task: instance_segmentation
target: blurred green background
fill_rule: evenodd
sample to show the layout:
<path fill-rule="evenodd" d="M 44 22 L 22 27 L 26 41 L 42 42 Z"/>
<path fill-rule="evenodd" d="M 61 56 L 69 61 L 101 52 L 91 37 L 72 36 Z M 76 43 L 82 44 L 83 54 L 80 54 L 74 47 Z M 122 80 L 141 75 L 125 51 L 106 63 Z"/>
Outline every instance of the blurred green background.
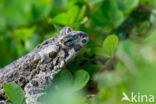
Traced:
<path fill-rule="evenodd" d="M 155 82 L 156 76 L 156 25 L 156 0 L 1 0 L 0 3 L 0 67 L 3 67 L 34 49 L 39 43 L 58 34 L 61 28 L 65 26 L 70 26 L 75 30 L 80 30 L 86 32 L 91 37 L 86 47 L 79 53 L 77 57 L 68 64 L 59 74 L 55 76 L 53 86 L 48 90 L 52 90 L 48 96 L 45 96 L 46 102 L 43 100 L 44 103 L 53 104 L 116 104 L 139 103 L 137 102 L 133 102 L 121 101 L 123 91 L 130 97 L 131 92 L 133 92 L 137 95 L 156 95 L 156 86 Z M 13 104 L 21 104 L 21 100 L 17 100 L 15 101 L 9 97 Z M 14 97 L 19 97 L 15 93 Z M 149 104 L 151 102 L 145 102 Z"/>

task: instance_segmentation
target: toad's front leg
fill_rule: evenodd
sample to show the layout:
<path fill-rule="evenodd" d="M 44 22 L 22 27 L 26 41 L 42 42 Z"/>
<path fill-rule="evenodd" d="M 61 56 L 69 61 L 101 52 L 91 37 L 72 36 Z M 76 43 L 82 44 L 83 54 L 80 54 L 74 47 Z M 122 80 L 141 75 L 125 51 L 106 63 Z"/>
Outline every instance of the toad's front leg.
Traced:
<path fill-rule="evenodd" d="M 59 70 L 55 71 L 55 70 L 51 73 L 42 72 L 40 73 L 27 84 L 24 89 L 25 94 L 26 104 L 40 104 L 38 101 L 40 96 L 45 95 L 46 93 L 45 89 L 46 89 L 51 85 L 53 77 Z"/>

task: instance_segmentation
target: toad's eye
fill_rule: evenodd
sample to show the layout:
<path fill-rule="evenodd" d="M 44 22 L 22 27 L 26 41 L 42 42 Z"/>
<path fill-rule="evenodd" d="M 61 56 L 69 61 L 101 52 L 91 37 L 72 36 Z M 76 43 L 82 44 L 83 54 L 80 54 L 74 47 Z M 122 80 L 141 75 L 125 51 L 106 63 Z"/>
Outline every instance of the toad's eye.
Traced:
<path fill-rule="evenodd" d="M 69 47 L 73 45 L 74 41 L 74 37 L 72 36 L 68 36 L 64 38 L 60 41 L 63 43 L 63 44 Z"/>

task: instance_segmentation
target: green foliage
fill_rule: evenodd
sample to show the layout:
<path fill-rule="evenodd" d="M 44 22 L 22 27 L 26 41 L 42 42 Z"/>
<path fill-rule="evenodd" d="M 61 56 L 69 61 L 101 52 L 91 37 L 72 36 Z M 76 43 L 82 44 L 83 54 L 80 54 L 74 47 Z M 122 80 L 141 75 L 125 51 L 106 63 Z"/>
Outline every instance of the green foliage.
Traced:
<path fill-rule="evenodd" d="M 103 43 L 103 47 L 106 52 L 106 54 L 107 52 L 109 56 L 113 56 L 115 49 L 118 43 L 118 37 L 115 35 L 111 35 L 105 39 Z"/>
<path fill-rule="evenodd" d="M 75 80 L 73 86 L 73 90 L 77 91 L 78 90 L 82 89 L 84 86 L 85 88 L 85 86 L 89 80 L 90 79 L 89 76 L 88 72 L 84 71 L 85 70 L 81 70 L 76 72 L 75 73 Z"/>
<path fill-rule="evenodd" d="M 24 100 L 24 95 L 23 91 L 19 86 L 14 83 L 10 82 L 12 83 L 4 83 L 3 87 L 4 87 L 5 92 L 7 95 L 10 101 L 14 104 L 22 104 Z"/>
<path fill-rule="evenodd" d="M 14 0 L 10 1 L 6 0 L 1 0 L 0 5 L 0 68 L 10 63 L 16 59 L 26 54 L 35 48 L 42 41 L 57 35 L 63 26 L 70 26 L 75 30 L 80 30 L 89 34 L 90 39 L 86 47 L 82 49 L 78 55 L 69 63 L 65 67 L 66 70 L 63 70 L 54 77 L 53 84 L 48 90 L 48 96 L 43 97 L 44 103 L 51 104 L 109 104 L 107 103 L 116 104 L 126 103 L 121 101 L 123 91 L 128 94 L 133 91 L 148 94 L 155 94 L 155 71 L 156 67 L 155 65 L 156 59 L 155 55 L 156 51 L 155 47 L 156 31 L 155 32 L 156 15 L 155 0 L 37 0 Z M 19 104 L 23 101 L 23 93 L 20 87 L 12 83 L 4 84 L 5 91 L 12 103 Z M 20 93 L 20 97 L 17 93 Z"/>
<path fill-rule="evenodd" d="M 74 23 L 77 15 L 78 15 L 79 9 L 79 7 L 77 6 L 72 7 L 67 13 L 62 13 L 54 17 L 53 22 L 64 25 L 69 25 Z"/>
<path fill-rule="evenodd" d="M 14 36 L 16 40 L 17 38 L 17 41 L 25 41 L 29 39 L 33 34 L 35 30 L 35 27 L 31 27 L 33 28 L 22 28 L 15 31 Z"/>
<path fill-rule="evenodd" d="M 118 37 L 115 35 L 111 35 L 107 37 L 103 42 L 103 47 L 101 48 L 97 47 L 99 48 L 95 48 L 95 50 L 97 54 L 98 55 L 106 58 L 109 57 L 114 56 L 115 48 L 117 47 L 118 41 Z"/>
<path fill-rule="evenodd" d="M 84 96 L 83 93 L 78 92 L 78 91 L 83 89 L 87 83 L 89 79 L 89 75 L 86 71 L 82 70 L 80 70 L 76 72 L 75 71 L 75 75 L 71 75 L 73 74 L 69 71 L 67 70 L 63 70 L 55 76 L 53 82 L 52 88 L 51 88 L 47 91 L 50 92 L 47 96 L 42 97 L 40 100 L 47 104 L 52 104 L 50 103 L 59 104 L 64 104 L 62 103 L 69 104 L 80 104 L 85 101 L 84 100 L 82 97 Z M 46 100 L 47 102 L 44 101 Z M 48 97 L 49 96 L 51 97 Z M 58 98 L 60 99 L 57 99 Z"/>
<path fill-rule="evenodd" d="M 134 9 L 138 6 L 139 0 L 123 0 L 125 1 L 121 0 L 118 0 L 119 9 L 123 11 L 123 12 L 126 16 L 130 13 L 131 13 L 133 9 Z"/>
<path fill-rule="evenodd" d="M 54 82 L 54 86 L 58 85 L 56 86 L 60 89 L 64 89 L 61 87 L 71 87 L 71 91 L 74 90 L 72 91 L 77 91 L 82 89 L 83 88 L 84 88 L 87 83 L 89 79 L 89 75 L 88 72 L 87 72 L 83 70 L 82 70 L 75 72 L 75 75 L 71 75 L 73 74 L 67 70 L 62 70 L 60 73 L 55 76 L 54 80 L 53 84 Z"/>
<path fill-rule="evenodd" d="M 63 88 L 61 87 L 68 86 L 66 87 L 72 86 L 74 79 L 72 73 L 67 70 L 62 70 L 61 72 L 54 77 L 54 82 L 53 82 L 55 87 L 56 84 L 60 90 L 61 89 Z"/>
<path fill-rule="evenodd" d="M 120 61 L 125 64 L 119 64 L 117 68 L 124 69 L 126 69 L 126 72 L 130 74 L 128 74 L 128 80 L 130 81 L 128 84 L 129 87 L 131 87 L 131 90 L 137 91 L 138 90 L 142 91 L 142 93 L 147 93 L 147 94 L 151 93 L 154 95 L 156 95 L 155 91 L 154 91 L 156 83 L 153 83 L 155 78 L 156 70 L 155 71 L 156 66 L 154 63 L 156 62 L 156 58 L 154 54 L 155 54 L 156 48 L 153 43 L 151 45 L 152 40 L 148 43 L 144 44 L 140 44 L 130 41 L 125 41 L 121 43 L 119 47 L 118 52 L 117 51 Z M 151 36 L 155 36 L 156 34 L 151 34 Z M 127 45 L 129 46 L 127 49 Z M 128 61 L 125 61 L 126 60 Z"/>
<path fill-rule="evenodd" d="M 109 28 L 109 29 L 118 27 L 123 21 L 123 13 L 119 10 L 116 0 L 105 0 L 102 6 L 101 6 L 99 11 L 96 11 L 98 12 L 94 14 L 93 19 L 94 23 L 101 26 L 105 26 L 105 28 Z"/>
<path fill-rule="evenodd" d="M 47 0 L 45 1 L 41 0 L 37 1 L 27 0 L 21 1 L 15 0 L 10 2 L 8 1 L 2 0 L 0 6 L 1 6 L 0 11 L 2 13 L 0 17 L 0 19 L 2 22 L 1 21 L 0 26 L 2 26 L 1 30 L 6 29 L 4 28 L 8 25 L 11 25 L 16 26 L 21 25 L 27 22 L 36 22 L 36 20 L 38 20 L 48 15 L 50 11 L 52 6 L 51 3 L 52 5 L 52 0 Z"/>
<path fill-rule="evenodd" d="M 42 97 L 41 102 L 43 102 L 45 104 L 81 104 L 83 103 L 85 99 L 84 100 L 84 95 L 82 93 L 78 92 L 77 93 L 72 91 L 70 88 L 71 87 L 67 87 L 65 86 L 63 87 L 62 88 L 62 89 L 57 90 L 53 90 L 51 91 L 50 89 L 48 96 L 46 96 Z"/>

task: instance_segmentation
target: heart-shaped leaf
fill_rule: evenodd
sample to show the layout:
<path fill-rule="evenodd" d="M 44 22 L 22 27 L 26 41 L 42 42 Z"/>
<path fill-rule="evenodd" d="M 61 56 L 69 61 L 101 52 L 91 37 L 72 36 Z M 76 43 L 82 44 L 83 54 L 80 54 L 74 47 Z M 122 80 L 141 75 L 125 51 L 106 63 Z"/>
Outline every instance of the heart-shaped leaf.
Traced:
<path fill-rule="evenodd" d="M 75 75 L 75 80 L 73 86 L 73 90 L 76 91 L 80 90 L 81 89 L 86 85 L 90 78 L 89 74 L 87 74 L 89 73 L 84 70 L 80 70 L 76 72 Z"/>
<path fill-rule="evenodd" d="M 104 51 L 106 52 L 105 55 L 107 52 L 108 56 L 113 56 L 114 54 L 115 49 L 118 43 L 118 37 L 115 35 L 111 35 L 109 36 L 104 40 L 103 45 Z"/>
<path fill-rule="evenodd" d="M 77 16 L 79 11 L 79 7 L 78 6 L 74 6 L 66 13 L 62 13 L 55 16 L 53 20 L 54 22 L 60 24 L 65 25 L 69 25 L 73 23 L 74 23 L 75 20 Z"/>
<path fill-rule="evenodd" d="M 73 81 L 73 77 L 70 71 L 66 70 L 63 70 L 55 76 L 53 82 L 55 86 L 56 84 L 58 88 L 66 87 L 71 86 Z"/>

